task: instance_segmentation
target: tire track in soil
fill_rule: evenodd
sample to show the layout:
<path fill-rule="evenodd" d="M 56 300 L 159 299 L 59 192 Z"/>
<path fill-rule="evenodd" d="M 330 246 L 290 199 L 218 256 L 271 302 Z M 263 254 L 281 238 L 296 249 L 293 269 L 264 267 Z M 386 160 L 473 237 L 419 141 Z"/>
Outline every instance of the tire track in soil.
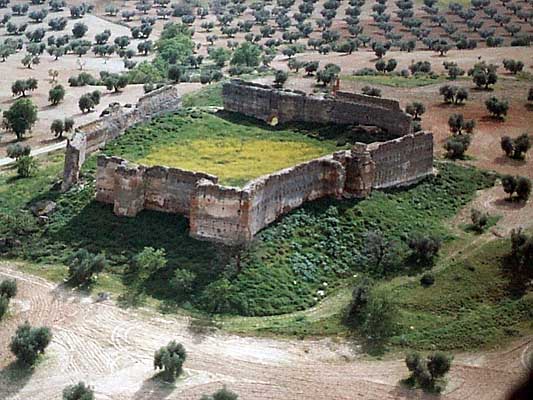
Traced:
<path fill-rule="evenodd" d="M 53 330 L 54 338 L 43 364 L 38 367 L 28 381 L 21 384 L 5 382 L 0 371 L 0 398 L 8 400 L 47 400 L 60 398 L 62 388 L 83 379 L 95 388 L 97 400 L 197 399 L 203 394 L 212 392 L 226 384 L 246 399 L 294 399 L 311 398 L 315 400 L 348 399 L 382 400 L 408 398 L 430 399 L 424 395 L 407 391 L 398 386 L 398 381 L 407 375 L 403 361 L 370 361 L 357 360 L 348 362 L 342 355 L 346 353 L 345 343 L 333 344 L 325 341 L 291 341 L 238 336 L 217 332 L 204 335 L 200 338 L 188 329 L 188 319 L 179 317 L 147 316 L 145 312 L 120 310 L 110 302 L 95 303 L 80 295 L 0 265 L 0 275 L 14 277 L 19 280 L 20 292 L 16 299 L 29 303 L 28 310 L 17 313 L 1 324 L 2 332 L 7 332 L 0 341 L 0 353 L 7 350 L 7 340 L 20 322 L 27 318 L 32 324 L 49 325 Z M 449 391 L 440 396 L 444 400 L 482 399 L 491 400 L 500 398 L 523 370 L 521 359 L 530 342 L 523 341 L 512 349 L 502 353 L 475 355 L 478 362 L 472 365 L 458 357 L 450 374 Z M 154 350 L 171 340 L 181 341 L 189 352 L 184 375 L 173 388 L 152 379 L 154 374 L 152 361 Z M 11 361 L 0 358 L 0 369 Z"/>

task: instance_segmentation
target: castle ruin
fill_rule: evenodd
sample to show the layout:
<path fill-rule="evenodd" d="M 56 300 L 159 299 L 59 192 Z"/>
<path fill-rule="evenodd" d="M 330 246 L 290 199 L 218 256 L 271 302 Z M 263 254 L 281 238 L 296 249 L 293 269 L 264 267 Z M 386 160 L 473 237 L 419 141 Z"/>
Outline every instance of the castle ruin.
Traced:
<path fill-rule="evenodd" d="M 250 241 L 256 233 L 285 214 L 307 202 L 328 196 L 339 198 L 366 197 L 373 190 L 412 184 L 433 173 L 433 135 L 428 132 L 411 133 L 411 118 L 401 110 L 397 101 L 339 92 L 336 97 L 307 95 L 300 92 L 277 90 L 267 86 L 235 80 L 223 84 L 224 108 L 269 122 L 275 117 L 281 123 L 297 121 L 301 122 L 374 125 L 386 130 L 397 138 L 389 141 L 366 144 L 358 143 L 350 150 L 341 151 L 254 179 L 242 188 L 228 187 L 219 184 L 217 176 L 161 166 L 152 167 L 134 164 L 117 157 L 99 156 L 97 162 L 96 201 L 112 204 L 115 215 L 132 217 L 144 209 L 183 214 L 189 218 L 190 235 L 195 238 L 235 245 Z M 119 123 L 111 123 L 113 116 L 108 116 L 105 125 L 118 127 L 111 133 L 105 129 L 98 130 L 103 139 L 95 141 L 100 144 L 121 134 L 126 126 L 131 126 L 131 121 L 145 120 L 152 116 L 148 110 L 153 109 L 155 115 L 177 108 L 179 101 L 173 89 L 165 89 L 149 99 L 141 99 L 140 104 L 147 103 L 152 107 L 137 107 L 123 123 L 124 113 L 116 113 Z M 76 147 L 74 140 L 91 143 L 87 138 L 80 140 L 81 133 L 69 143 L 69 147 Z M 86 144 L 85 149 L 95 149 Z"/>

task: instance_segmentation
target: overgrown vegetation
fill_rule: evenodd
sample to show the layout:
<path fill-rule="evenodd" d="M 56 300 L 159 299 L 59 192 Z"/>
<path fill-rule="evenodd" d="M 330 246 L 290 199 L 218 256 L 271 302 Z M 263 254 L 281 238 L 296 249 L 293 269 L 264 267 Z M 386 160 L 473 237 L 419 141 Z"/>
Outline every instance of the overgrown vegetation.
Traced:
<path fill-rule="evenodd" d="M 386 238 L 398 240 L 398 246 L 406 260 L 385 271 L 386 276 L 408 273 L 421 267 L 409 258 L 408 242 L 414 233 L 429 234 L 444 239 L 450 238 L 442 223 L 470 200 L 476 190 L 492 185 L 494 178 L 476 170 L 448 164 L 439 165 L 440 175 L 429 179 L 408 190 L 374 193 L 366 200 L 339 201 L 327 199 L 309 204 L 288 215 L 278 223 L 264 230 L 250 248 L 243 251 L 240 257 L 240 274 L 237 270 L 237 251 L 194 240 L 188 236 L 186 219 L 182 216 L 146 211 L 131 219 L 115 217 L 110 206 L 93 201 L 95 160 L 91 157 L 84 167 L 82 177 L 85 185 L 63 194 L 48 189 L 56 181 L 62 162 L 57 157 L 55 162 L 43 165 L 34 178 L 14 181 L 10 176 L 2 175 L 0 198 L 2 224 L 0 235 L 21 243 L 1 250 L 7 253 L 38 261 L 63 262 L 81 247 L 94 254 L 104 253 L 110 265 L 104 271 L 121 277 L 124 270 L 145 247 L 165 250 L 167 264 L 142 281 L 146 293 L 168 303 L 176 303 L 209 311 L 254 315 L 280 314 L 309 307 L 355 273 L 362 271 L 379 276 L 384 272 L 367 264 L 363 248 L 364 237 L 371 231 L 381 230 Z M 45 227 L 39 226 L 28 212 L 19 212 L 27 205 L 43 199 L 55 200 L 58 206 Z M 123 152 L 141 157 L 146 148 L 138 136 L 131 135 L 131 147 L 120 145 Z M 190 287 L 188 291 L 179 291 L 171 284 L 178 270 L 192 273 L 173 282 Z M 107 148 L 119 148 L 117 142 Z M 163 130 L 170 137 L 172 131 Z M 156 122 L 163 124 L 164 118 Z"/>
<path fill-rule="evenodd" d="M 105 151 L 111 154 L 123 156 L 147 165 L 164 165 L 182 168 L 187 170 L 207 172 L 219 177 L 221 183 L 240 187 L 252 179 L 332 152 L 337 149 L 334 141 L 319 140 L 290 129 L 279 130 L 271 129 L 265 125 L 259 127 L 252 121 L 236 115 L 214 115 L 206 113 L 196 113 L 191 115 L 176 115 L 163 118 L 149 125 L 131 129 L 124 140 L 120 139 Z M 136 142 L 135 151 L 145 153 L 140 157 L 130 153 L 132 139 Z"/>

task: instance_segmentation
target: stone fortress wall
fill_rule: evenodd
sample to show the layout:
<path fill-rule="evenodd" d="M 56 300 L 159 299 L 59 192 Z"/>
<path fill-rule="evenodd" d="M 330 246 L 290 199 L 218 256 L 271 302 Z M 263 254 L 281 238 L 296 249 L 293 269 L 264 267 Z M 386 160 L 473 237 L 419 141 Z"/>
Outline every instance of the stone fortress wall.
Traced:
<path fill-rule="evenodd" d="M 269 86 L 237 80 L 233 80 L 223 85 L 224 110 L 236 112 L 262 120 L 270 123 L 275 117 L 279 123 L 294 122 L 305 122 L 325 124 L 330 123 L 352 125 L 371 125 L 376 126 L 398 136 L 402 136 L 411 132 L 411 117 L 402 111 L 397 101 L 338 91 L 335 96 L 322 96 L 308 95 L 302 92 L 289 90 L 274 90 Z"/>
<path fill-rule="evenodd" d="M 78 181 L 81 168 L 87 156 L 102 147 L 109 141 L 121 135 L 130 127 L 138 123 L 145 122 L 156 116 L 177 110 L 180 104 L 180 100 L 176 88 L 172 86 L 166 86 L 149 93 L 140 98 L 135 108 L 129 108 L 118 106 L 110 107 L 109 113 L 94 121 L 78 127 L 72 138 L 68 140 L 66 148 L 62 187 L 63 192 L 67 190 Z"/>
<path fill-rule="evenodd" d="M 300 121 L 307 122 L 374 125 L 387 130 L 398 139 L 368 144 L 357 143 L 351 150 L 341 151 L 254 179 L 242 188 L 228 187 L 219 184 L 217 176 L 175 168 L 138 165 L 117 157 L 99 156 L 97 161 L 96 200 L 113 205 L 115 215 L 133 217 L 144 209 L 183 214 L 189 218 L 190 235 L 199 239 L 221 242 L 230 245 L 242 244 L 252 239 L 256 233 L 290 211 L 309 201 L 328 196 L 339 198 L 361 198 L 369 195 L 372 190 L 411 184 L 433 173 L 433 135 L 428 132 L 411 133 L 411 119 L 400 108 L 396 101 L 338 92 L 336 97 L 308 96 L 300 93 L 276 89 L 235 80 L 223 85 L 224 106 L 227 110 L 239 112 L 267 121 L 275 117 L 281 122 Z M 69 143 L 65 165 L 65 177 L 70 179 L 70 185 L 75 182 L 86 155 L 124 132 L 127 127 L 162 113 L 174 110 L 179 106 L 179 99 L 173 87 L 161 89 L 142 98 L 136 108 L 129 112 L 119 107 L 97 122 L 81 127 Z"/>

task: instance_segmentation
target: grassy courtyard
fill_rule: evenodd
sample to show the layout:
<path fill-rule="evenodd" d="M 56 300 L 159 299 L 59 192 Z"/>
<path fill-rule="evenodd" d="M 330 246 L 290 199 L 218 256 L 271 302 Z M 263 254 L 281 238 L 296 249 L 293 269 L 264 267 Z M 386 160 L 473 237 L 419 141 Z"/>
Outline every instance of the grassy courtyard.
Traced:
<path fill-rule="evenodd" d="M 295 128 L 276 129 L 249 119 L 230 114 L 199 112 L 170 115 L 156 120 L 149 124 L 132 128 L 123 136 L 106 148 L 106 153 L 121 156 L 129 160 L 149 165 L 163 165 L 213 174 L 219 177 L 221 183 L 234 186 L 242 186 L 251 179 L 327 154 L 339 149 L 335 140 L 320 138 L 320 127 L 315 130 L 299 130 Z"/>

